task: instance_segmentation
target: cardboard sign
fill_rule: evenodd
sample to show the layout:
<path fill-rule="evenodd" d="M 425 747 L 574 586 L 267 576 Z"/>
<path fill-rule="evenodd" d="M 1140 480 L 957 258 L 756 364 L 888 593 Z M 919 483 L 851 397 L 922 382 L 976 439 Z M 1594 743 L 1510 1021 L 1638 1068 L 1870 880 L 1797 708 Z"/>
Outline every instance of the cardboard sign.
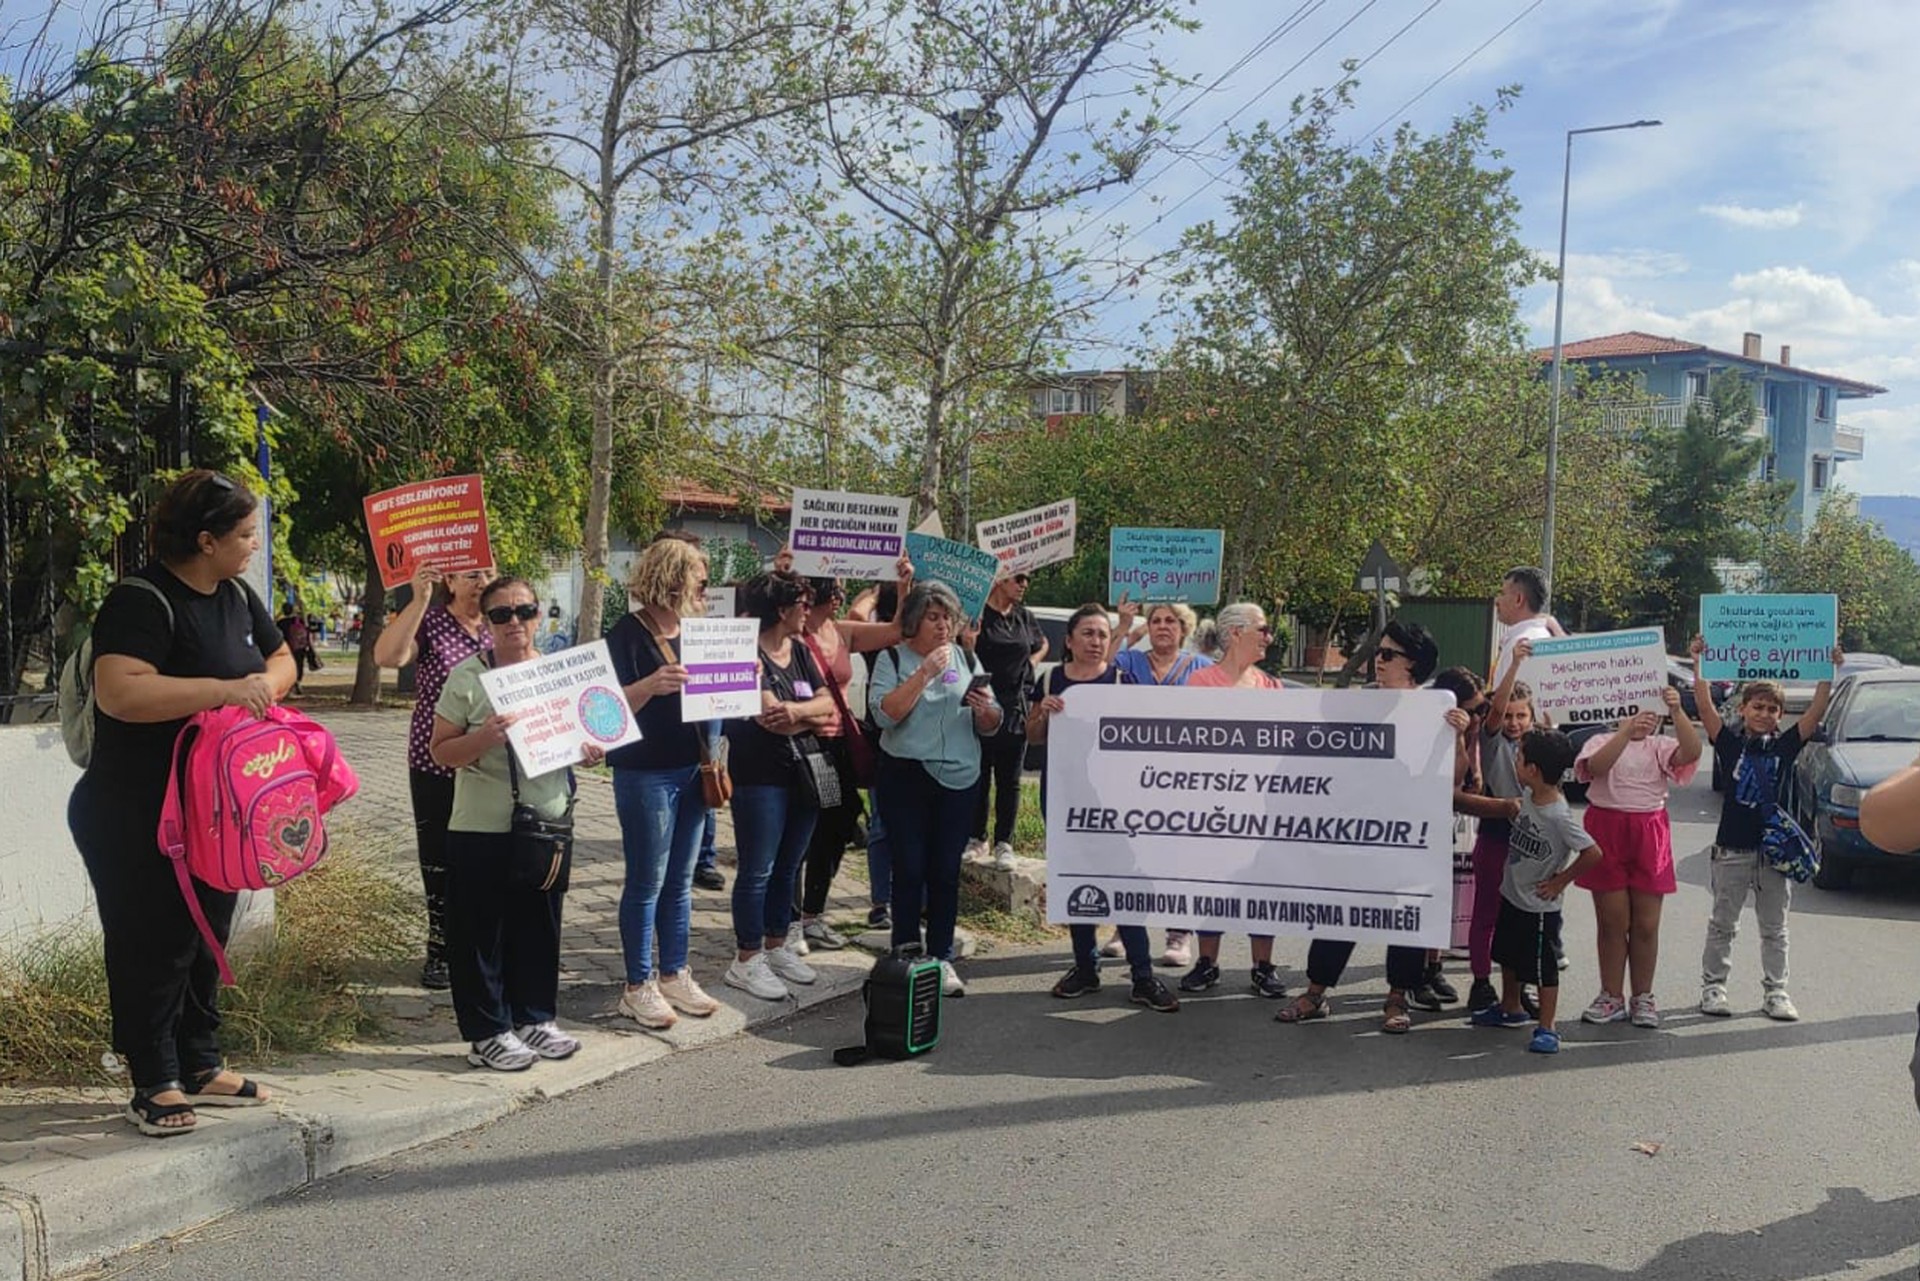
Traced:
<path fill-rule="evenodd" d="M 1117 527 L 1110 530 L 1108 604 L 1118 604 L 1122 597 L 1144 604 L 1175 602 L 1214 606 L 1219 600 L 1224 534 L 1219 530 Z"/>
<path fill-rule="evenodd" d="M 1048 920 L 1067 923 L 1102 922 L 1318 937 L 1442 948 L 1450 944 L 1453 916 L 1453 731 L 1444 720 L 1453 698 L 1439 691 L 1313 691 L 1083 685 L 1069 690 L 1049 729 L 1047 830 Z"/>
<path fill-rule="evenodd" d="M 913 565 L 915 582 L 940 582 L 953 589 L 959 598 L 964 618 L 969 621 L 980 617 L 999 568 L 999 561 L 987 551 L 951 540 L 911 531 L 906 538 L 907 553 Z"/>
<path fill-rule="evenodd" d="M 1664 692 L 1668 686 L 1667 659 L 1663 631 L 1657 627 L 1531 641 L 1533 654 L 1520 667 L 1518 679 L 1532 687 L 1534 707 L 1562 728 L 1596 724 L 1611 725 L 1641 711 L 1665 712 Z"/>
<path fill-rule="evenodd" d="M 681 696 L 683 722 L 759 715 L 762 709 L 758 647 L 759 624 L 754 618 L 688 618 L 682 620 L 679 655 L 690 676 Z"/>
<path fill-rule="evenodd" d="M 1833 678 L 1832 650 L 1837 643 L 1837 596 L 1820 594 L 1723 595 L 1702 596 L 1700 607 L 1700 629 L 1707 648 L 1702 656 L 1702 676 L 1708 680 L 1816 682 Z"/>
<path fill-rule="evenodd" d="M 577 763 L 588 743 L 608 750 L 640 740 L 641 735 L 615 673 L 605 639 L 550 655 L 483 671 L 480 678 L 496 713 L 514 717 L 507 736 L 523 772 L 533 778 Z"/>
<path fill-rule="evenodd" d="M 1019 573 L 1071 559 L 1074 554 L 1077 518 L 1077 501 L 1070 499 L 976 524 L 978 546 L 994 555 L 1009 572 Z"/>
<path fill-rule="evenodd" d="M 463 475 L 399 486 L 365 497 L 363 507 L 384 588 L 391 589 L 409 581 L 422 563 L 431 563 L 449 574 L 493 567 L 481 475 Z"/>
<path fill-rule="evenodd" d="M 733 618 L 736 613 L 736 588 L 732 586 L 709 586 L 705 593 L 705 618 Z"/>
<path fill-rule="evenodd" d="M 856 493 L 794 489 L 789 540 L 794 572 L 803 576 L 890 580 L 896 577 L 896 564 L 903 553 L 910 499 Z"/>

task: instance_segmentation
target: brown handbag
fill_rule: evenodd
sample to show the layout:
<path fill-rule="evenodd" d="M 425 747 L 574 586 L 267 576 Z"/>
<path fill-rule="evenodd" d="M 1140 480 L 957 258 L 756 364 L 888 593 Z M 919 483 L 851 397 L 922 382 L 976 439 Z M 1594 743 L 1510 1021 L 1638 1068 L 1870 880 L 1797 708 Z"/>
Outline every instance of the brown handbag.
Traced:
<path fill-rule="evenodd" d="M 732 798 L 734 787 L 727 764 L 724 736 L 717 745 L 702 732 L 698 737 L 700 760 L 698 774 L 704 801 L 708 809 L 717 809 L 727 805 Z M 666 665 L 678 665 L 679 659 L 670 641 L 660 635 L 653 623 L 643 611 L 638 614 L 642 625 L 653 640 Z"/>

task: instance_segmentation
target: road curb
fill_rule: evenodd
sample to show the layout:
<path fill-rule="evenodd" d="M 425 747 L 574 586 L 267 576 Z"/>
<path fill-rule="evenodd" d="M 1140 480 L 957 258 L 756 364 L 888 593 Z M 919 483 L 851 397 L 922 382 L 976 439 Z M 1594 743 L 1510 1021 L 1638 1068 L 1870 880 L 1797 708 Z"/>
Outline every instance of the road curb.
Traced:
<path fill-rule="evenodd" d="M 716 986 L 723 1008 L 708 1020 L 683 1019 L 676 1028 L 657 1034 L 634 1030 L 622 1020 L 579 1029 L 584 1051 L 570 1061 L 542 1064 L 526 1074 L 485 1074 L 460 1068 L 449 1043 L 448 1070 L 403 1072 L 371 1068 L 305 1076 L 258 1074 L 285 1101 L 262 1109 L 202 1109 L 195 1135 L 161 1140 L 124 1136 L 51 1139 L 47 1151 L 0 1168 L 0 1281 L 43 1281 L 194 1228 L 349 1170 L 490 1124 L 522 1108 L 564 1096 L 681 1052 L 715 1044 L 854 992 L 866 978 L 871 958 L 852 952 L 812 957 L 820 978 L 787 1002 L 765 1002 Z"/>

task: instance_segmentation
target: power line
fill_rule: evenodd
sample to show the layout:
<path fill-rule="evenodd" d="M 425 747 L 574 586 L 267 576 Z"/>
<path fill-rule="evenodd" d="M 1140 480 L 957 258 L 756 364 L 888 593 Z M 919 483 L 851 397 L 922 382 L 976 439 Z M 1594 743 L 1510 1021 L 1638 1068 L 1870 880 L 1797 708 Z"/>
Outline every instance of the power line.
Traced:
<path fill-rule="evenodd" d="M 1508 31 L 1542 5 L 1545 0 L 1533 0 L 1529 5 L 1464 57 L 1437 77 L 1385 118 L 1358 141 L 1363 142 L 1370 140 L 1433 90 L 1476 58 Z"/>

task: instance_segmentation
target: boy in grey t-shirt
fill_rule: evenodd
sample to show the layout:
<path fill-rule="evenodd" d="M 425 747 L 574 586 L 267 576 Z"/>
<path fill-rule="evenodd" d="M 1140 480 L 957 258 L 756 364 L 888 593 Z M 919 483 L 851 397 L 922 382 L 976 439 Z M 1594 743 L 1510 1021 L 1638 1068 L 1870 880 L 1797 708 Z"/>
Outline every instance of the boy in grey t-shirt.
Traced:
<path fill-rule="evenodd" d="M 1566 735 L 1554 729 L 1530 730 L 1520 742 L 1515 773 L 1522 788 L 1520 815 L 1513 820 L 1501 889 L 1501 903 L 1493 941 L 1493 958 L 1502 968 L 1502 1003 L 1474 1013 L 1470 1022 L 1479 1027 L 1516 1027 L 1529 1021 L 1522 1007 L 1522 986 L 1535 983 L 1539 990 L 1539 1022 L 1528 1048 L 1535 1053 L 1557 1053 L 1560 1039 L 1555 1025 L 1562 918 L 1559 897 L 1574 880 L 1603 856 L 1568 804 L 1558 785 L 1577 754 Z"/>

